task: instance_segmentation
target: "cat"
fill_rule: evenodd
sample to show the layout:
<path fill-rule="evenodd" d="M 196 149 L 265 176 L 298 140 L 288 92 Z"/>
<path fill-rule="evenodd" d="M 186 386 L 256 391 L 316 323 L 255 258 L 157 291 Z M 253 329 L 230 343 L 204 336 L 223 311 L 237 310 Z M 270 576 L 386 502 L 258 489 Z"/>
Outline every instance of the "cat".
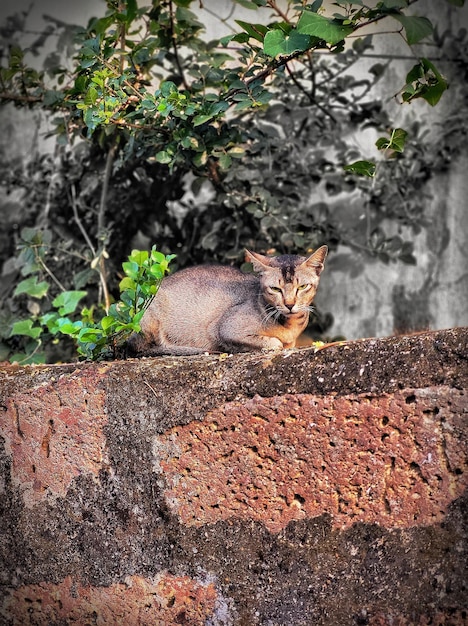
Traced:
<path fill-rule="evenodd" d="M 197 266 L 181 270 L 165 278 L 141 319 L 141 333 L 132 335 L 127 342 L 127 356 L 191 355 L 209 352 L 239 352 L 293 348 L 298 337 L 306 327 L 328 250 L 327 246 L 322 246 L 308 257 L 289 255 L 271 257 L 246 250 L 246 259 L 252 263 L 255 274 L 245 274 L 238 269 L 227 266 Z"/>

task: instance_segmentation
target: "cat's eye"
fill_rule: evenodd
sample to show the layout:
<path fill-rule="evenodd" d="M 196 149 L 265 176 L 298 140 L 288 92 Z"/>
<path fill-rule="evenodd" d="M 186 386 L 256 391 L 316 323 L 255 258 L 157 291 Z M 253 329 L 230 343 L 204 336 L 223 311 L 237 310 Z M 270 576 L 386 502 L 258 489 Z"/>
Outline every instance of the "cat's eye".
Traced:
<path fill-rule="evenodd" d="M 307 289 L 310 285 L 308 284 L 303 284 L 298 286 L 298 290 L 303 290 Z"/>
<path fill-rule="evenodd" d="M 278 293 L 282 291 L 281 288 L 272 286 L 270 286 L 269 289 L 273 292 Z"/>

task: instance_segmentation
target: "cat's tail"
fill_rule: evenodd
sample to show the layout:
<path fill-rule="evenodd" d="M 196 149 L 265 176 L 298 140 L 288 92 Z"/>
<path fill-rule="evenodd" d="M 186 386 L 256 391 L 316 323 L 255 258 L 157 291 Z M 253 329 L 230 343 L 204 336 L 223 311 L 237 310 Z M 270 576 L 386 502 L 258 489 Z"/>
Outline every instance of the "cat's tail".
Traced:
<path fill-rule="evenodd" d="M 133 333 L 132 334 L 127 341 L 125 353 L 127 358 L 147 356 L 147 357 L 158 356 L 187 356 L 204 354 L 206 350 L 199 348 L 184 346 L 177 346 L 175 345 L 165 346 L 157 344 L 148 340 L 143 334 Z"/>
<path fill-rule="evenodd" d="M 130 336 L 127 341 L 125 347 L 125 352 L 127 357 L 135 357 L 144 355 L 149 346 L 148 342 L 144 336 L 134 332 Z"/>

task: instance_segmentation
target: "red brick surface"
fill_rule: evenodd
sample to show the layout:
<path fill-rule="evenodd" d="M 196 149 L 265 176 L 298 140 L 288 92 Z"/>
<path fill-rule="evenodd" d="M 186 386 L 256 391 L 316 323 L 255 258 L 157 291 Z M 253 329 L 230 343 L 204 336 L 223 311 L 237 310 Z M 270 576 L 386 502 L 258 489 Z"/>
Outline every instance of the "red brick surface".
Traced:
<path fill-rule="evenodd" d="M 197 526 L 234 517 L 262 521 L 272 532 L 278 532 L 291 521 L 331 513 L 335 526 L 345 528 L 358 521 L 376 523 L 389 528 L 429 525 L 442 520 L 450 503 L 464 492 L 468 483 L 466 446 L 462 436 L 461 420 L 468 407 L 464 391 L 447 388 L 431 388 L 418 390 L 409 389 L 394 394 L 374 396 L 368 394 L 321 397 L 307 394 L 287 395 L 228 403 L 208 415 L 205 421 L 176 427 L 156 439 L 154 446 L 156 467 L 162 469 L 167 486 L 165 494 L 172 509 L 184 523 Z"/>
<path fill-rule="evenodd" d="M 0 366 L 0 624 L 7 626 L 176 626 L 468 626 L 468 549 L 467 448 L 468 328 L 412 336 L 352 342 L 318 351 L 302 350 L 272 354 L 149 359 L 122 362 L 29 367 Z"/>
<path fill-rule="evenodd" d="M 67 624 L 81 626 L 96 624 L 100 626 L 168 626 L 178 624 L 189 626 L 204 626 L 208 617 L 213 613 L 216 599 L 216 591 L 212 584 L 204 585 L 187 577 L 179 577 L 163 574 L 153 581 L 137 576 L 129 576 L 124 583 L 111 585 L 107 587 L 85 587 L 75 582 L 69 577 L 59 584 L 43 583 L 21 587 L 12 592 L 4 606 L 4 611 L 12 620 L 13 626 L 45 626 L 65 620 Z"/>
<path fill-rule="evenodd" d="M 30 507 L 47 498 L 55 498 L 66 494 L 72 480 L 81 474 L 96 476 L 107 460 L 105 439 L 102 430 L 108 419 L 104 409 L 105 395 L 98 387 L 100 377 L 94 374 L 90 379 L 86 372 L 74 377 L 63 377 L 13 395 L 7 402 L 6 411 L 0 414 L 1 429 L 6 437 L 6 446 L 12 457 L 11 480 L 21 488 L 25 504 Z"/>

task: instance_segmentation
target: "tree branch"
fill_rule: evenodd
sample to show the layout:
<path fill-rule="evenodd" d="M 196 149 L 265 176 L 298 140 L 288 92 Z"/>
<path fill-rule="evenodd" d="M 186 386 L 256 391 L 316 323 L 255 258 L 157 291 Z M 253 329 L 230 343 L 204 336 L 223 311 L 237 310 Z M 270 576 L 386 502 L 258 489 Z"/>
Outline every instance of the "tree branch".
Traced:
<path fill-rule="evenodd" d="M 333 114 L 317 101 L 314 95 L 308 92 L 301 84 L 287 64 L 285 67 L 288 74 L 294 83 L 302 93 L 304 93 L 309 100 L 312 105 L 317 107 L 320 110 L 327 116 L 335 123 L 337 121 Z"/>
<path fill-rule="evenodd" d="M 289 24 L 290 20 L 286 14 L 277 6 L 276 0 L 267 0 L 267 4 L 287 23 Z"/>
<path fill-rule="evenodd" d="M 176 38 L 175 29 L 174 15 L 173 10 L 173 4 L 172 0 L 169 0 L 170 27 L 171 31 L 170 32 L 172 45 L 174 52 L 174 56 L 177 67 L 184 87 L 187 91 L 191 89 L 187 82 L 185 76 L 179 56 Z"/>
<path fill-rule="evenodd" d="M 77 225 L 90 250 L 95 257 L 96 251 L 94 246 L 83 225 L 78 213 L 78 210 L 76 198 L 76 191 L 75 186 L 73 183 L 70 188 L 71 192 L 71 201 L 74 218 Z"/>
<path fill-rule="evenodd" d="M 15 102 L 34 103 L 43 101 L 43 96 L 34 96 L 26 94 L 19 94 L 12 92 L 7 91 L 3 92 L 0 92 L 0 100 L 8 102 Z"/>
<path fill-rule="evenodd" d="M 107 273 L 105 265 L 106 252 L 105 249 L 105 214 L 106 210 L 109 184 L 112 172 L 113 164 L 117 147 L 117 142 L 114 142 L 107 154 L 104 176 L 100 199 L 98 215 L 97 232 L 98 239 L 102 240 L 102 250 L 99 257 L 100 277 L 104 298 L 106 312 L 108 312 L 110 307 L 110 296 L 107 283 Z"/>

